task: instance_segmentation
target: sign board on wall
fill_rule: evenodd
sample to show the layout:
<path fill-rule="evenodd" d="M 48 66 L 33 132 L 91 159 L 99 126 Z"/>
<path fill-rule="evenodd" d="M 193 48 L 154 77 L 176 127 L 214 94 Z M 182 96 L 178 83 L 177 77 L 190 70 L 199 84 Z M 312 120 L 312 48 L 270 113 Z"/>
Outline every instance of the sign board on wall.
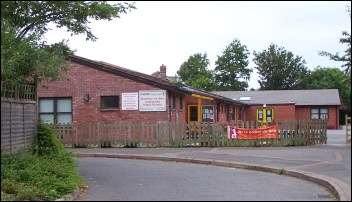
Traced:
<path fill-rule="evenodd" d="M 138 92 L 133 92 L 131 93 L 122 93 L 122 110 L 138 110 Z"/>
<path fill-rule="evenodd" d="M 139 91 L 139 111 L 166 111 L 166 91 L 164 90 L 142 90 L 144 91 Z"/>
<path fill-rule="evenodd" d="M 201 110 L 202 122 L 214 122 L 214 106 L 212 105 L 203 105 L 202 107 L 201 105 Z"/>

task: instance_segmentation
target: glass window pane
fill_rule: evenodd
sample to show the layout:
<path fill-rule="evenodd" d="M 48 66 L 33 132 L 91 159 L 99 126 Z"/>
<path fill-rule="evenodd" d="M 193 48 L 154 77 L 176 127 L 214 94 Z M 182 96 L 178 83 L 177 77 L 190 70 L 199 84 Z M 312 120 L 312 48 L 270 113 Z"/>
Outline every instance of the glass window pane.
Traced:
<path fill-rule="evenodd" d="M 54 115 L 52 114 L 42 114 L 41 113 L 40 118 L 44 123 L 53 124 L 54 122 Z"/>
<path fill-rule="evenodd" d="M 266 115 L 271 115 L 271 109 L 267 109 L 266 113 L 268 114 Z"/>
<path fill-rule="evenodd" d="M 320 108 L 320 113 L 324 113 L 327 114 L 328 113 L 328 109 L 326 108 L 322 108 L 321 110 Z"/>
<path fill-rule="evenodd" d="M 317 109 L 311 109 L 311 113 L 315 113 L 318 114 L 319 112 L 319 110 Z"/>
<path fill-rule="evenodd" d="M 320 119 L 328 119 L 328 114 L 320 114 Z"/>
<path fill-rule="evenodd" d="M 103 109 L 107 109 L 111 108 L 114 109 L 118 109 L 119 105 L 118 100 L 118 96 L 102 96 L 101 99 L 101 108 Z"/>
<path fill-rule="evenodd" d="M 54 101 L 51 99 L 40 99 L 39 102 L 39 112 L 44 113 L 53 113 L 54 111 Z"/>
<path fill-rule="evenodd" d="M 58 99 L 57 102 L 57 111 L 60 112 L 72 112 L 71 105 L 71 99 Z"/>
<path fill-rule="evenodd" d="M 181 111 L 183 107 L 182 104 L 182 99 L 183 98 L 179 97 L 179 108 Z"/>
<path fill-rule="evenodd" d="M 312 114 L 311 117 L 311 119 L 319 119 L 319 114 Z"/>
<path fill-rule="evenodd" d="M 58 117 L 58 124 L 67 124 L 65 123 L 71 124 L 72 122 L 72 114 L 59 114 Z"/>

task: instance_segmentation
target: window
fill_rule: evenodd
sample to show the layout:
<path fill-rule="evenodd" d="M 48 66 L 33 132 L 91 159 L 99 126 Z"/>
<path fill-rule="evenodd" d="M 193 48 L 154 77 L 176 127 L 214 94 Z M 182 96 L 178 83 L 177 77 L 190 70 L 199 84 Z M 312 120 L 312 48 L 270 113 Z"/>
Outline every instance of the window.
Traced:
<path fill-rule="evenodd" d="M 170 101 L 170 106 L 172 110 L 175 109 L 175 96 L 170 96 L 170 100 L 169 103 Z"/>
<path fill-rule="evenodd" d="M 311 119 L 328 119 L 328 109 L 326 108 L 312 108 L 311 111 Z"/>
<path fill-rule="evenodd" d="M 183 105 L 182 100 L 183 102 L 182 97 L 179 97 L 179 110 L 182 110 L 183 109 Z"/>
<path fill-rule="evenodd" d="M 230 107 L 230 114 L 229 112 L 230 119 L 228 120 L 232 120 L 230 121 L 234 120 L 234 108 L 232 107 Z"/>
<path fill-rule="evenodd" d="M 118 109 L 119 107 L 119 96 L 101 96 L 101 109 Z"/>
<path fill-rule="evenodd" d="M 67 123 L 71 124 L 72 122 L 72 99 L 70 98 L 40 98 L 39 101 L 39 117 L 44 123 L 55 124 L 63 124 Z"/>
<path fill-rule="evenodd" d="M 251 99 L 251 97 L 240 97 L 240 101 L 250 101 Z"/>

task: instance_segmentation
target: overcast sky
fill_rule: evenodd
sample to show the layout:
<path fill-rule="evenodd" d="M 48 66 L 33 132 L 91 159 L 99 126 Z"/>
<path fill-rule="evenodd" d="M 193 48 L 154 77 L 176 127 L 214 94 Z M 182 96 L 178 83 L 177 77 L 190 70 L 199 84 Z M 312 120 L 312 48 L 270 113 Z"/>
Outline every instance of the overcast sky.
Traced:
<path fill-rule="evenodd" d="M 126 14 L 121 14 L 121 18 L 110 21 L 94 21 L 89 25 L 93 33 L 98 39 L 94 42 L 85 40 L 85 35 L 71 36 L 63 29 L 54 29 L 48 32 L 46 36 L 50 44 L 65 39 L 69 39 L 70 48 L 77 50 L 75 54 L 89 59 L 107 62 L 119 66 L 147 74 L 151 74 L 159 69 L 162 64 L 167 65 L 167 76 L 174 76 L 182 63 L 195 53 L 207 53 L 210 64 L 209 69 L 214 69 L 217 57 L 236 38 L 250 51 L 249 65 L 254 71 L 249 82 L 249 87 L 257 89 L 259 85 L 257 81 L 259 77 L 254 68 L 253 57 L 253 51 L 260 52 L 267 49 L 271 43 L 284 47 L 286 51 L 290 51 L 297 56 L 301 56 L 306 61 L 306 65 L 311 71 L 318 66 L 327 67 L 340 67 L 341 63 L 333 62 L 327 57 L 318 55 L 318 51 L 324 51 L 341 54 L 347 49 L 346 45 L 339 43 L 343 31 L 351 32 L 351 20 L 347 10 L 347 5 L 351 6 L 351 1 L 313 1 L 255 2 L 227 1 L 221 2 L 217 1 L 195 2 L 190 1 L 170 2 L 158 2 L 147 1 L 134 3 L 137 8 Z"/>

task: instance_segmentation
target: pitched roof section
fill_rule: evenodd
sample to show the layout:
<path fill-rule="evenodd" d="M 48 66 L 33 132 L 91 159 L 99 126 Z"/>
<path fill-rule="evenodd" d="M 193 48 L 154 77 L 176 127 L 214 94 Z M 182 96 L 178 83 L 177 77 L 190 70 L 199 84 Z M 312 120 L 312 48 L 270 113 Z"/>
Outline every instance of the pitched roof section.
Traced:
<path fill-rule="evenodd" d="M 71 55 L 67 57 L 69 61 L 84 65 L 98 70 L 117 75 L 137 81 L 141 82 L 164 89 L 171 90 L 175 88 L 175 85 L 174 85 L 167 81 L 160 78 L 157 78 L 149 75 L 134 71 L 114 65 L 104 62 L 97 61 L 91 60 L 81 57 L 75 55 Z"/>
<path fill-rule="evenodd" d="M 341 105 L 339 96 L 338 89 L 318 89 L 314 90 L 277 90 L 255 91 L 225 91 L 211 92 L 213 93 L 227 97 L 232 99 L 239 100 L 250 105 L 259 104 L 285 104 L 294 103 L 298 106 L 313 105 L 333 105 L 337 106 Z"/>
<path fill-rule="evenodd" d="M 145 74 L 121 67 L 104 62 L 91 60 L 89 59 L 74 55 L 69 55 L 67 60 L 93 68 L 102 71 L 127 78 L 133 80 L 144 83 L 149 85 L 158 87 L 162 89 L 169 90 L 175 92 L 180 92 L 190 94 L 196 94 L 213 98 L 217 100 L 222 100 L 220 101 L 225 102 L 245 106 L 247 104 L 216 94 L 196 89 L 193 89 L 185 85 L 181 84 L 173 83 L 167 80 L 150 75 Z"/>

